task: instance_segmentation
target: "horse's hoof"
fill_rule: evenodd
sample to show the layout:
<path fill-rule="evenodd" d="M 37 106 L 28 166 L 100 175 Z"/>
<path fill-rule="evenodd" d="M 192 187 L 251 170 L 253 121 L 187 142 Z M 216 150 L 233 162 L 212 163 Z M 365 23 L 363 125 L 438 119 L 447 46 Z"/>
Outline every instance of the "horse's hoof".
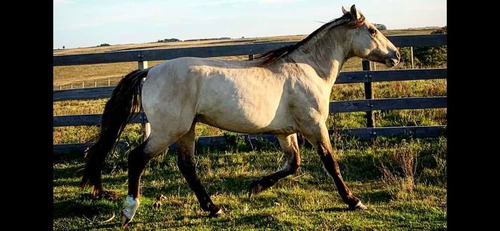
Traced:
<path fill-rule="evenodd" d="M 263 187 L 259 184 L 259 181 L 253 181 L 250 185 L 249 193 L 248 195 L 250 199 L 253 195 L 256 195 L 262 191 L 263 191 Z"/>
<path fill-rule="evenodd" d="M 92 194 L 94 197 L 98 197 L 102 196 L 104 191 L 103 190 L 101 187 L 98 187 L 94 186 L 93 189 Z"/>
<path fill-rule="evenodd" d="M 217 217 L 218 217 L 224 214 L 223 209 L 221 208 L 219 208 L 219 210 L 215 212 L 215 211 L 210 212 L 210 213 L 208 217 L 212 218 Z"/>
<path fill-rule="evenodd" d="M 123 213 L 122 215 L 122 224 L 121 228 L 123 229 L 124 228 L 128 225 L 131 220 L 132 219 L 127 218 Z"/>
<path fill-rule="evenodd" d="M 155 209 L 159 209 L 162 205 L 163 204 L 159 201 L 157 201 L 153 204 L 153 208 Z"/>
<path fill-rule="evenodd" d="M 360 200 L 355 206 L 349 206 L 349 209 L 352 211 L 363 210 L 367 210 L 367 207 L 365 205 L 364 206 Z"/>
<path fill-rule="evenodd" d="M 83 182 L 83 180 L 79 185 L 79 189 L 82 190 L 86 189 L 87 188 L 89 184 L 87 182 Z"/>

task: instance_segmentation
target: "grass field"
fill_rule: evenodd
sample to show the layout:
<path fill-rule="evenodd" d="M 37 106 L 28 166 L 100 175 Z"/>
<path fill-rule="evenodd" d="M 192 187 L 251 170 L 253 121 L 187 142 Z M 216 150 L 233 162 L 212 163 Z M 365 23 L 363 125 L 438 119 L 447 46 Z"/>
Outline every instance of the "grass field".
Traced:
<path fill-rule="evenodd" d="M 220 229 L 239 230 L 402 230 L 413 229 L 436 230 L 446 229 L 446 137 L 421 139 L 383 138 L 362 142 L 336 134 L 332 139 L 344 178 L 351 189 L 370 209 L 366 211 L 352 212 L 348 211 L 338 195 L 332 180 L 323 169 L 322 164 L 314 150 L 306 147 L 301 148 L 302 165 L 297 174 L 285 178 L 269 190 L 250 200 L 247 196 L 247 187 L 252 180 L 278 170 L 284 162 L 280 149 L 275 145 L 264 142 L 253 150 L 247 145 L 239 141 L 221 149 L 199 149 L 196 159 L 199 175 L 215 203 L 221 205 L 227 213 L 222 217 L 210 219 L 204 213 L 176 167 L 176 151 L 170 151 L 151 162 L 148 166 L 142 181 L 143 194 L 140 208 L 129 229 L 136 230 L 153 230 L 157 229 L 204 230 Z M 90 196 L 90 188 L 80 192 L 78 186 L 84 161 L 81 157 L 57 159 L 54 165 L 54 230 L 119 230 L 119 217 L 126 191 L 126 153 L 117 150 L 108 159 L 104 176 L 104 187 L 116 193 L 116 197 L 95 199 Z M 100 86 L 107 85 L 109 79 L 114 86 L 122 76 L 137 68 L 137 62 L 54 67 L 54 89 L 66 89 L 72 84 L 78 89 L 84 80 L 87 87 L 96 83 Z M 130 49 L 205 46 L 273 41 L 298 41 L 305 35 L 287 36 L 194 42 L 132 44 L 61 50 L 55 50 L 54 55 L 103 52 Z M 424 80 L 374 83 L 374 98 L 446 96 L 446 80 Z M 446 109 L 375 111 L 377 126 L 404 126 L 447 125 Z M 95 125 L 54 128 L 54 144 L 91 142 L 95 140 L 99 130 Z M 101 114 L 107 99 L 54 102 L 54 115 Z M 328 119 L 328 126 L 338 128 L 366 127 L 365 113 L 360 112 L 335 114 Z M 363 84 L 342 84 L 333 86 L 331 100 L 364 99 Z M 140 125 L 128 125 L 122 137 L 130 146 L 138 145 Z M 232 134 L 210 126 L 198 125 L 196 135 L 228 135 Z M 361 70 L 361 59 L 353 58 L 346 63 L 342 71 Z M 388 34 L 428 34 L 433 30 L 402 30 L 384 32 Z M 157 198 L 162 193 L 167 199 L 160 208 L 152 208 Z M 246 60 L 247 56 L 217 58 Z M 402 63 L 396 68 L 408 68 L 408 63 Z M 112 214 L 116 215 L 115 219 L 104 223 Z M 155 65 L 163 61 L 153 61 L 148 66 Z M 377 65 L 377 69 L 386 69 L 381 65 Z"/>
<path fill-rule="evenodd" d="M 129 229 L 134 230 L 174 229 L 186 230 L 193 229 L 206 230 L 219 229 L 240 230 L 244 229 L 271 230 L 395 230 L 415 229 L 436 230 L 446 229 L 446 138 L 433 139 L 419 139 L 406 141 L 398 139 L 379 139 L 373 142 L 333 140 L 344 178 L 351 189 L 370 209 L 366 211 L 347 211 L 336 191 L 333 181 L 323 169 L 322 164 L 314 150 L 301 148 L 302 165 L 297 173 L 284 179 L 268 190 L 251 199 L 247 198 L 248 185 L 253 180 L 277 170 L 284 164 L 282 154 L 277 147 L 268 144 L 264 150 L 253 151 L 240 144 L 239 149 L 231 148 L 224 150 L 199 150 L 196 159 L 198 173 L 214 202 L 222 206 L 227 214 L 218 218 L 208 219 L 176 167 L 175 152 L 170 152 L 152 161 L 143 175 L 141 205 Z M 54 230 L 118 230 L 123 199 L 126 192 L 126 155 L 116 155 L 108 161 L 104 182 L 106 188 L 119 194 L 116 198 L 92 199 L 89 189 L 79 192 L 78 185 L 80 178 L 77 171 L 83 167 L 81 159 L 54 164 L 55 173 L 54 186 Z M 403 163 L 396 158 L 402 155 L 413 159 L 415 174 L 411 176 L 402 173 Z M 380 169 L 383 164 L 398 177 L 390 181 Z M 152 207 L 162 193 L 167 198 L 159 208 Z M 99 223 L 110 218 L 113 214 L 117 215 L 115 219 L 106 223 Z M 403 183 L 411 177 L 411 184 Z"/>
<path fill-rule="evenodd" d="M 308 35 L 289 35 L 287 36 L 257 37 L 253 38 L 236 38 L 228 40 L 215 40 L 197 41 L 175 42 L 169 42 L 165 43 L 153 42 L 138 44 L 116 44 L 109 46 L 102 46 L 78 48 L 66 49 L 54 49 L 54 55 L 63 55 L 89 53 L 98 53 L 114 51 L 120 51 L 136 49 L 155 49 L 176 48 L 198 46 L 211 46 L 224 45 L 245 44 L 252 43 L 273 42 L 296 41 L 302 40 Z M 406 29 L 402 30 L 386 30 L 382 32 L 387 36 L 396 35 L 407 35 L 430 34 L 434 29 Z"/>

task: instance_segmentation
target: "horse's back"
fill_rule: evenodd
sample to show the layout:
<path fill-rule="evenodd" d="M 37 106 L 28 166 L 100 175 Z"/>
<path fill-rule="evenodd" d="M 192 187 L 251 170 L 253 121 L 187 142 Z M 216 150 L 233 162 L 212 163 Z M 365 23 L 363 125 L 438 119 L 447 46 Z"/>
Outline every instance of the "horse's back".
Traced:
<path fill-rule="evenodd" d="M 179 119 L 184 118 L 192 119 L 196 117 L 199 121 L 228 130 L 251 133 L 272 132 L 276 130 L 290 130 L 293 126 L 287 117 L 288 97 L 287 87 L 288 81 L 282 76 L 277 75 L 268 69 L 252 66 L 250 62 L 245 62 L 192 58 L 180 58 L 165 62 L 151 69 L 143 88 L 143 105 L 149 120 L 150 114 L 155 113 L 159 120 L 166 117 Z"/>

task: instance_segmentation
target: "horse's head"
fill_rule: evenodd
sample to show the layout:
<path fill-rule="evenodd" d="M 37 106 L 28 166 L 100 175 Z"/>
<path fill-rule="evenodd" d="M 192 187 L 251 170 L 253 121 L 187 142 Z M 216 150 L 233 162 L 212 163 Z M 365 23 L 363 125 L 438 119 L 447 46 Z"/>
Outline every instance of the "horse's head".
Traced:
<path fill-rule="evenodd" d="M 343 6 L 342 9 L 344 15 L 349 14 L 352 19 L 345 25 L 350 36 L 352 44 L 350 53 L 352 56 L 356 56 L 376 62 L 382 63 L 389 67 L 394 67 L 400 62 L 400 54 L 396 47 L 370 22 L 366 20 L 362 13 L 355 8 L 354 4 L 348 12 Z"/>

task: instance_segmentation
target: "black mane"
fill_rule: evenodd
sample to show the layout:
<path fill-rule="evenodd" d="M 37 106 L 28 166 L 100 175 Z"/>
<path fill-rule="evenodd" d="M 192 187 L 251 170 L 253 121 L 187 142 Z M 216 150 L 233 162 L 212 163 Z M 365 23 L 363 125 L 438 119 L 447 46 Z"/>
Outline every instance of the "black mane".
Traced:
<path fill-rule="evenodd" d="M 351 14 L 347 13 L 341 17 L 326 23 L 317 29 L 304 39 L 293 45 L 289 45 L 269 51 L 257 57 L 257 59 L 263 59 L 261 63 L 262 66 L 267 66 L 273 63 L 277 60 L 287 55 L 293 51 L 300 47 L 306 43 L 314 37 L 320 32 L 334 24 L 330 29 L 343 25 L 347 23 L 352 20 Z"/>

